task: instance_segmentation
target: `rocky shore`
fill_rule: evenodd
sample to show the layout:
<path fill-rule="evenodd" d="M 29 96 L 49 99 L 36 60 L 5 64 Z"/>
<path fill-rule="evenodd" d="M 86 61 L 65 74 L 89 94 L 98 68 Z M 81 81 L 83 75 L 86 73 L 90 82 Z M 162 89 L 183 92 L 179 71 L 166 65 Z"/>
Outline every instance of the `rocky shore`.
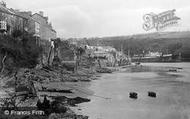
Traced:
<path fill-rule="evenodd" d="M 98 68 L 94 72 L 86 68 L 81 67 L 77 72 L 67 70 L 61 66 L 55 67 L 50 67 L 46 67 L 31 69 L 20 69 L 11 75 L 7 75 L 1 76 L 1 97 L 8 100 L 1 101 L 1 107 L 3 107 L 1 111 L 1 118 L 16 119 L 17 117 L 24 119 L 36 118 L 53 119 L 57 118 L 78 119 L 88 119 L 88 116 L 81 115 L 77 115 L 69 108 L 77 106 L 77 104 L 91 101 L 88 98 L 89 95 L 93 95 L 93 92 L 88 90 L 87 88 L 90 84 L 89 82 L 92 80 L 96 80 L 101 75 L 98 73 L 111 73 L 113 70 L 106 68 Z M 45 112 L 49 112 L 44 115 L 35 116 L 31 115 L 19 115 L 14 116 L 10 115 L 4 115 L 5 108 L 6 109 L 18 110 L 18 108 L 23 109 L 33 108 L 37 110 L 42 110 Z M 41 105 L 50 105 L 44 109 L 39 109 L 39 101 Z M 48 100 L 48 104 L 43 104 L 47 101 L 44 100 Z M 58 110 L 57 112 L 54 110 Z"/>
<path fill-rule="evenodd" d="M 179 67 L 159 67 L 155 66 L 155 67 L 143 65 L 129 65 L 127 66 L 111 68 L 101 68 L 97 67 L 94 71 L 90 70 L 87 68 L 82 67 L 77 71 L 70 71 L 60 66 L 54 67 L 52 66 L 39 68 L 29 69 L 20 69 L 11 75 L 7 75 L 1 76 L 1 98 L 6 100 L 1 101 L 1 118 L 16 119 L 18 115 L 15 116 L 11 115 L 4 115 L 4 111 L 8 109 L 15 110 L 31 110 L 31 108 L 37 110 L 42 110 L 46 113 L 43 115 L 19 115 L 19 118 L 26 119 L 34 118 L 53 119 L 61 118 L 74 119 L 88 119 L 88 116 L 82 115 L 78 115 L 71 109 L 81 103 L 91 101 L 87 98 L 93 95 L 93 92 L 88 89 L 92 80 L 97 80 L 101 75 L 101 73 L 111 73 L 114 71 L 140 72 L 152 71 L 155 72 L 177 72 L 183 69 Z"/>

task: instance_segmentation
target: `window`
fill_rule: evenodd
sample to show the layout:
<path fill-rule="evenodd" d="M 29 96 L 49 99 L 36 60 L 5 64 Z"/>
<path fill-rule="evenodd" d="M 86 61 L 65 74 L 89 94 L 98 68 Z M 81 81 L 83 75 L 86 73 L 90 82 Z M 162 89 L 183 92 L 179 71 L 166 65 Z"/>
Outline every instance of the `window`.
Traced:
<path fill-rule="evenodd" d="M 6 21 L 0 21 L 0 30 L 7 30 L 7 25 Z"/>

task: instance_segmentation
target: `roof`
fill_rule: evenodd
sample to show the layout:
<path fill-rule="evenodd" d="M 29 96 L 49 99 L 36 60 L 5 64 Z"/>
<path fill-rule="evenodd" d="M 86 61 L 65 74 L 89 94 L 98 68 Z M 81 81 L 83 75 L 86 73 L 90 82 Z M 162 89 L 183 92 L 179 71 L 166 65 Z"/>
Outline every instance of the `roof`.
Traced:
<path fill-rule="evenodd" d="M 53 32 L 57 33 L 56 32 L 53 28 L 52 25 L 49 24 L 47 20 L 47 19 L 48 18 L 43 16 L 38 13 L 35 13 L 31 16 L 37 15 L 46 20 L 47 24 L 46 23 L 47 27 L 49 27 Z"/>
<path fill-rule="evenodd" d="M 22 13 L 24 12 L 19 12 L 18 10 L 18 12 L 13 9 L 9 9 L 6 7 L 0 4 L 0 12 L 10 15 L 11 15 L 22 18 L 22 19 L 29 20 L 30 19 L 34 21 L 35 22 L 39 23 L 39 24 L 41 23 L 37 21 L 33 18 L 32 17 L 33 15 L 37 15 L 42 17 L 43 19 L 47 20 L 47 18 L 40 15 L 41 14 L 36 13 L 32 15 L 27 14 L 29 15 Z M 53 27 L 50 27 L 52 31 L 56 33 L 57 32 L 53 29 L 51 28 Z"/>
<path fill-rule="evenodd" d="M 46 20 L 47 20 L 47 17 L 45 17 L 39 14 L 39 13 L 35 13 L 31 16 L 37 15 Z"/>
<path fill-rule="evenodd" d="M 0 3 L 0 12 L 7 13 L 5 14 L 15 15 L 15 13 L 10 10 L 2 5 Z"/>
<path fill-rule="evenodd" d="M 31 19 L 31 20 L 40 24 L 40 23 L 33 18 L 32 19 L 32 15 L 30 15 L 25 12 L 16 12 L 17 16 L 21 17 L 25 19 Z"/>
<path fill-rule="evenodd" d="M 56 33 L 56 32 L 53 28 L 52 31 Z"/>
<path fill-rule="evenodd" d="M 15 11 L 13 9 L 9 9 L 0 4 L 0 12 L 10 15 L 16 16 L 27 20 L 29 18 L 26 18 L 26 17 L 19 14 Z"/>

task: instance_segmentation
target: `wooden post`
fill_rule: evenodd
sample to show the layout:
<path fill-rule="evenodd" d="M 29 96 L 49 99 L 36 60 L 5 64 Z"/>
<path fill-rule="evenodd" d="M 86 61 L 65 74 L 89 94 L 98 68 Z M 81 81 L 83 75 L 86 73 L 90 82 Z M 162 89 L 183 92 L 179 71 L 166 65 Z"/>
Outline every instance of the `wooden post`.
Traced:
<path fill-rule="evenodd" d="M 6 52 L 2 60 L 2 68 L 0 74 L 2 74 L 5 68 L 5 61 L 7 56 L 7 52 Z"/>

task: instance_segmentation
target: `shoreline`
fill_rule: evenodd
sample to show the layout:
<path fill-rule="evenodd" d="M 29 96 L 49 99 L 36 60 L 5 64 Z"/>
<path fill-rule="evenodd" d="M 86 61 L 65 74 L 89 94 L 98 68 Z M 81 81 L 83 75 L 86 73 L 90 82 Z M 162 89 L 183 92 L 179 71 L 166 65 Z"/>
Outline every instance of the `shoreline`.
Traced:
<path fill-rule="evenodd" d="M 74 73 L 67 71 L 63 70 L 60 68 L 56 68 L 51 67 L 50 69 L 20 69 L 14 76 L 14 74 L 6 76 L 1 76 L 1 91 L 3 95 L 4 93 L 4 98 L 12 98 L 11 95 L 15 95 L 16 94 L 19 99 L 18 98 L 16 102 L 21 101 L 22 99 L 22 103 L 18 104 L 17 107 L 33 107 L 37 109 L 38 109 L 37 104 L 38 101 L 42 102 L 45 100 L 44 96 L 47 96 L 47 101 L 48 99 L 51 105 L 55 101 L 59 103 L 60 105 L 55 108 L 65 108 L 69 112 L 65 113 L 60 112 L 55 115 L 64 117 L 66 114 L 68 118 L 75 119 L 87 119 L 88 117 L 89 116 L 81 115 L 76 115 L 71 109 L 71 107 L 75 107 L 78 105 L 77 104 L 90 101 L 90 99 L 86 98 L 90 95 L 94 95 L 92 91 L 88 90 L 88 86 L 89 86 L 91 81 L 93 80 L 97 80 L 101 75 L 101 73 L 90 72 L 89 70 L 85 69 L 84 68 L 76 73 Z M 4 115 L 3 110 L 1 110 L 1 117 L 4 118 L 16 118 L 17 116 L 13 117 Z M 53 114 L 54 110 L 50 110 L 52 111 L 49 116 Z M 2 104 L 6 103 L 3 100 Z M 23 114 L 22 118 L 26 116 L 24 115 Z M 46 116 L 42 118 L 47 118 L 47 116 Z M 16 92 L 14 91 L 17 90 Z"/>
<path fill-rule="evenodd" d="M 71 74 L 73 73 L 68 74 L 68 72 L 64 72 L 67 74 L 65 74 L 64 78 L 69 80 L 54 79 L 52 82 L 51 77 L 49 77 L 47 82 L 46 78 L 41 81 L 40 82 L 39 78 L 44 78 L 44 76 L 40 77 L 40 75 L 43 75 L 44 71 L 42 70 L 29 70 L 23 69 L 22 74 L 18 77 L 20 77 L 28 75 L 33 78 L 33 80 L 37 77 L 38 79 L 34 84 L 38 94 L 39 99 L 40 97 L 42 101 L 43 96 L 47 95 L 49 101 L 51 102 L 55 100 L 65 104 L 61 106 L 67 106 L 69 111 L 73 113 L 71 114 L 70 112 L 70 116 L 74 114 L 77 119 L 76 111 L 75 113 L 76 110 L 82 110 L 77 108 L 77 105 L 85 102 L 89 102 L 92 100 L 88 98 L 94 95 L 94 92 L 87 87 L 91 86 L 91 82 L 94 80 L 100 80 L 100 78 L 105 74 L 103 73 L 90 73 L 89 72 L 90 76 L 85 75 L 84 72 L 80 74 Z M 147 72 L 151 71 L 155 72 L 159 71 L 164 72 L 176 72 L 174 71 L 168 71 L 172 68 L 177 69 L 179 67 L 171 67 L 151 66 L 147 65 L 143 63 L 143 65 L 130 65 L 118 67 L 108 67 L 108 69 L 114 72 L 130 72 L 128 73 L 137 72 Z M 35 106 L 38 99 L 34 99 L 32 105 Z M 53 70 L 47 73 L 52 75 L 49 76 L 54 76 L 50 73 L 55 72 L 57 72 Z M 28 106 L 28 102 L 21 104 L 24 106 Z M 81 119 L 87 119 L 88 116 L 87 116 L 82 115 L 85 117 Z M 57 76 L 59 76 L 58 73 Z M 65 77 L 65 76 L 67 76 L 69 77 Z"/>

